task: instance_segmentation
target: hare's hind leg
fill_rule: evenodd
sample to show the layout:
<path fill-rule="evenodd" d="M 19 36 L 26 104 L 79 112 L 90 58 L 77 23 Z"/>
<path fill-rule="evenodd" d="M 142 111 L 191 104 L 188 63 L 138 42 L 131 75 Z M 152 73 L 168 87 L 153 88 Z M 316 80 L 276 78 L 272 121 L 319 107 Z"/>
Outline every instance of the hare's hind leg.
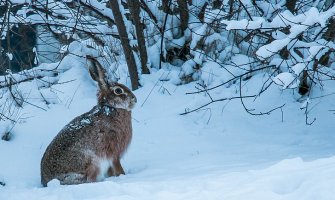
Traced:
<path fill-rule="evenodd" d="M 125 173 L 121 165 L 120 160 L 121 159 L 116 159 L 112 161 L 113 165 L 114 166 L 110 166 L 108 169 L 107 173 L 108 177 L 114 176 L 118 176 L 122 174 L 126 174 Z"/>
<path fill-rule="evenodd" d="M 68 173 L 60 175 L 57 177 L 55 178 L 59 180 L 61 185 L 71 185 L 85 183 L 87 179 L 85 174 L 76 173 L 70 172 L 72 173 Z"/>
<path fill-rule="evenodd" d="M 89 165 L 91 166 L 88 166 L 85 172 L 86 173 L 80 173 L 72 172 L 60 175 L 61 176 L 56 177 L 56 179 L 58 179 L 60 181 L 61 185 L 70 185 L 86 183 L 95 182 L 97 181 L 97 177 L 99 173 L 99 168 L 94 165 Z"/>
<path fill-rule="evenodd" d="M 89 165 L 86 169 L 86 172 L 87 182 L 97 182 L 98 180 L 98 176 L 100 172 L 100 168 L 93 164 Z"/>
<path fill-rule="evenodd" d="M 113 165 L 114 175 L 117 176 L 122 175 L 120 174 L 125 174 L 125 173 L 121 165 L 120 160 L 118 157 L 117 159 L 113 160 Z"/>
<path fill-rule="evenodd" d="M 113 167 L 109 167 L 107 173 L 107 175 L 108 177 L 115 176 L 115 173 Z"/>

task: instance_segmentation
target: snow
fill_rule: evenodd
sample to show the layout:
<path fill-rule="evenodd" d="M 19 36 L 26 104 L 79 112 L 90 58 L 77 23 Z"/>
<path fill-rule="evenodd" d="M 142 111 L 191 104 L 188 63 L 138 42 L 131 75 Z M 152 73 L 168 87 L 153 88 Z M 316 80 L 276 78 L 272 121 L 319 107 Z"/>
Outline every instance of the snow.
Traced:
<path fill-rule="evenodd" d="M 185 75 L 189 75 L 193 73 L 195 65 L 198 64 L 193 60 L 187 60 L 181 67 Z"/>
<path fill-rule="evenodd" d="M 332 200 L 335 194 L 335 165 L 334 148 L 335 136 L 332 131 L 335 127 L 333 121 L 334 115 L 326 110 L 335 106 L 331 95 L 323 98 L 323 104 L 319 104 L 319 99 L 315 99 L 308 104 L 318 105 L 309 113 L 318 120 L 310 127 L 305 124 L 304 112 L 300 110 L 301 103 L 294 100 L 291 95 L 274 85 L 267 91 L 272 94 L 256 100 L 257 108 L 264 109 L 268 105 L 285 102 L 287 106 L 283 108 L 284 118 L 282 122 L 280 111 L 268 115 L 255 117 L 246 113 L 238 100 L 214 104 L 202 110 L 185 116 L 178 115 L 188 109 L 193 109 L 210 100 L 204 94 L 188 95 L 184 94 L 194 90 L 195 83 L 177 86 L 171 81 L 158 81 L 164 73 L 164 68 L 150 75 L 141 75 L 143 87 L 134 92 L 139 100 L 137 106 L 133 111 L 133 127 L 134 133 L 131 146 L 122 161 L 126 174 L 119 177 L 106 178 L 103 182 L 68 186 L 59 185 L 57 180 L 51 181 L 46 189 L 40 185 L 40 160 L 47 146 L 55 135 L 73 118 L 89 110 L 95 105 L 96 99 L 95 93 L 96 85 L 90 79 L 85 67 L 80 67 L 78 62 L 67 60 L 64 65 L 72 63 L 73 67 L 65 72 L 59 79 L 63 84 L 54 86 L 60 102 L 50 105 L 45 111 L 29 105 L 25 106 L 21 112 L 28 116 L 14 127 L 12 141 L 0 141 L 0 181 L 6 182 L 6 186 L 0 186 L 0 199 L 12 200 L 31 199 L 75 199 L 208 199 L 281 199 L 294 200 L 299 199 L 310 200 L 315 199 Z M 213 97 L 234 94 L 234 86 L 218 90 Z M 255 76 L 249 80 L 253 88 L 259 87 L 262 76 Z M 237 56 L 234 62 L 247 63 L 243 56 Z M 208 67 L 219 72 L 219 66 L 208 63 Z M 324 86 L 324 92 L 333 87 L 332 83 Z M 251 93 L 256 89 L 249 88 L 246 93 Z M 76 77 L 74 81 L 66 82 Z M 41 107 L 43 102 L 37 102 Z M 218 78 L 211 78 L 215 82 Z"/>
<path fill-rule="evenodd" d="M 12 60 L 13 58 L 13 54 L 9 53 L 6 53 L 9 60 Z"/>
<path fill-rule="evenodd" d="M 246 56 L 240 54 L 236 54 L 236 55 L 231 57 L 231 61 L 229 65 L 225 64 L 220 64 L 215 62 L 209 61 L 205 62 L 202 66 L 201 71 L 201 78 L 200 78 L 206 86 L 213 86 L 227 82 L 239 76 L 247 73 L 250 69 L 250 65 L 251 59 Z"/>
<path fill-rule="evenodd" d="M 97 10 L 103 15 L 109 17 L 109 18 L 114 20 L 114 17 L 112 12 L 111 9 L 108 8 L 100 2 L 96 0 L 91 0 L 87 1 L 81 0 L 82 3 L 93 7 Z"/>
<path fill-rule="evenodd" d="M 284 72 L 279 74 L 273 78 L 272 79 L 276 84 L 282 86 L 283 89 L 290 88 L 296 88 L 299 84 L 299 80 L 297 80 L 297 77 L 293 74 L 288 72 Z"/>
<path fill-rule="evenodd" d="M 226 28 L 227 30 L 246 29 L 252 29 L 250 30 L 262 28 L 267 28 L 270 26 L 264 26 L 265 23 L 266 25 L 264 18 L 256 18 L 252 21 L 249 21 L 245 19 L 239 21 L 235 20 L 222 20 L 221 22 L 228 25 L 227 26 Z"/>
<path fill-rule="evenodd" d="M 215 199 L 220 199 L 225 198 L 234 200 L 241 199 L 302 199 L 306 200 L 319 199 L 329 199 L 334 193 L 334 178 L 327 177 L 327 174 L 334 173 L 335 161 L 334 157 L 327 159 L 322 159 L 312 162 L 305 162 L 300 159 L 295 159 L 285 160 L 273 166 L 261 171 L 254 171 L 226 173 L 217 171 L 218 174 L 207 173 L 205 174 L 199 174 L 193 177 L 182 176 L 177 179 L 158 177 L 160 178 L 140 177 L 132 175 L 127 179 L 123 177 L 117 179 L 96 184 L 87 184 L 75 186 L 58 186 L 56 182 L 50 187 L 44 189 L 40 188 L 33 188 L 30 193 L 19 190 L 16 197 L 4 196 L 10 199 L 34 199 L 39 196 L 45 199 L 150 199 Z M 319 174 L 315 173 L 314 169 L 320 170 Z M 314 186 L 312 191 L 307 189 Z"/>
<path fill-rule="evenodd" d="M 259 48 L 256 53 L 261 60 L 265 60 L 264 59 L 274 55 L 275 53 L 282 49 L 286 46 L 287 46 L 290 41 L 291 43 L 291 39 L 288 37 L 283 39 L 278 40 L 274 40 L 274 41 L 267 45 L 265 45 Z"/>
<path fill-rule="evenodd" d="M 296 40 L 297 36 L 305 31 L 310 27 L 314 25 L 319 25 L 320 27 L 324 27 L 328 19 L 335 14 L 335 6 L 323 12 L 319 12 L 317 8 L 312 7 L 304 13 L 294 16 L 290 11 L 286 10 L 276 15 L 272 21 L 268 22 L 263 18 L 255 17 L 251 20 L 244 19 L 240 20 L 221 20 L 222 24 L 226 25 L 226 30 L 253 30 L 257 29 L 260 31 L 265 31 L 270 28 L 290 27 L 289 34 L 286 35 L 282 33 L 277 32 L 278 35 L 273 35 L 277 38 L 268 44 L 261 46 L 256 52 L 257 57 L 262 60 L 264 60 L 274 55 L 286 46 L 290 47 L 290 43 Z M 314 57 L 313 53 L 319 53 L 311 48 L 311 57 L 315 58 Z M 316 48 L 323 48 L 318 44 Z"/>
<path fill-rule="evenodd" d="M 303 63 L 299 63 L 295 64 L 293 67 L 292 65 L 292 69 L 296 75 L 299 75 L 306 67 L 307 66 Z"/>
<path fill-rule="evenodd" d="M 273 33 L 274 40 L 256 49 L 254 53 L 261 60 L 267 59 L 275 68 L 258 71 L 256 60 L 242 54 L 243 50 L 229 43 L 229 34 L 214 31 L 208 24 L 225 16 L 223 10 L 214 10 L 205 17 L 205 24 L 196 17 L 206 1 L 193 1 L 189 23 L 184 37 L 177 37 L 181 33 L 178 27 L 180 22 L 177 16 L 167 16 L 165 40 L 161 49 L 160 34 L 147 24 L 150 75 L 140 75 L 141 88 L 135 91 L 138 102 L 132 113 L 133 136 L 131 145 L 121 161 L 127 175 L 105 178 L 105 174 L 99 174 L 100 182 L 70 186 L 60 185 L 59 180 L 51 180 L 45 189 L 40 184 L 40 161 L 47 146 L 61 129 L 67 125 L 74 129 L 92 122 L 87 118 L 72 124 L 68 124 L 71 120 L 95 106 L 97 85 L 91 78 L 87 70 L 86 55 L 109 54 L 107 50 L 98 46 L 91 40 L 78 40 L 62 47 L 62 53 L 72 52 L 57 63 L 45 63 L 33 69 L 0 77 L 0 87 L 6 85 L 9 77 L 16 81 L 24 81 L 12 88 L 23 108 L 14 105 L 1 111 L 18 122 L 0 119 L 0 137 L 10 131 L 10 141 L 0 140 L 0 200 L 41 199 L 45 200 L 64 199 L 74 200 L 91 199 L 182 200 L 225 200 L 273 200 L 333 200 L 335 195 L 335 166 L 334 81 L 328 81 L 327 74 L 334 74 L 335 65 L 318 68 L 317 79 L 326 80 L 314 85 L 307 98 L 298 94 L 299 77 L 304 70 L 313 67 L 309 62 L 319 58 L 335 46 L 324 39 L 308 43 L 294 39 L 311 26 L 324 27 L 328 19 L 335 14 L 335 7 L 322 12 L 312 8 L 303 13 L 295 15 L 287 11 L 281 12 L 286 1 L 258 3 L 269 20 L 258 17 L 248 20 L 221 20 L 228 30 L 253 30 L 266 31 L 270 28 L 279 29 Z M 160 63 L 160 51 L 165 55 L 167 49 L 184 46 L 189 40 L 192 58 L 184 62 L 175 60 L 170 64 Z M 65 20 L 52 19 L 60 28 L 53 31 L 60 32 L 75 25 L 73 17 L 77 14 L 64 8 L 64 4 L 52 1 L 50 5 L 55 7 L 53 14 L 69 18 Z M 128 68 L 122 57 L 117 56 L 111 63 L 109 77 L 129 86 Z M 79 24 L 78 29 L 86 29 L 101 34 L 115 34 L 115 26 L 109 27 L 107 23 L 97 22 L 96 26 Z M 307 50 L 293 59 L 284 60 L 275 55 L 287 45 L 287 49 L 303 47 Z M 12 20 L 22 20 L 38 23 L 47 19 L 42 15 L 26 15 L 27 9 L 18 13 L 19 17 L 10 16 Z M 213 59 L 196 46 L 202 39 L 206 45 L 216 43 L 213 47 L 220 54 L 219 59 Z M 103 4 L 107 1 L 87 1 L 105 16 L 113 19 L 112 11 Z M 156 15 L 159 25 L 163 24 L 165 16 L 155 1 L 147 1 L 148 7 Z M 7 108 L 13 98 L 5 89 L 0 89 L 0 108 Z M 182 85 L 184 76 L 189 76 L 198 81 Z M 81 21 L 98 21 L 94 17 L 80 16 Z M 179 115 L 195 109 L 209 103 L 209 105 L 187 115 Z M 110 163 L 101 159 L 101 167 L 106 170 Z M 112 43 L 115 52 L 121 51 L 119 43 Z M 251 0 L 241 0 L 244 5 L 253 6 Z M 290 26 L 289 33 L 281 32 L 281 28 Z M 208 91 L 191 95 L 185 93 L 198 92 L 200 88 Z M 255 116 L 247 113 L 246 109 L 253 114 L 266 113 Z M 24 0 L 16 0 L 12 2 L 21 4 Z M 253 98 L 239 99 L 240 95 Z M 228 83 L 221 87 L 210 89 L 224 83 Z M 25 81 L 40 76 L 44 78 Z M 51 62 L 55 62 L 56 58 L 50 57 Z M 48 50 L 42 44 L 41 50 Z M 112 110 L 104 109 L 107 114 Z M 128 21 L 128 33 L 131 28 Z M 266 91 L 258 95 L 266 87 Z"/>

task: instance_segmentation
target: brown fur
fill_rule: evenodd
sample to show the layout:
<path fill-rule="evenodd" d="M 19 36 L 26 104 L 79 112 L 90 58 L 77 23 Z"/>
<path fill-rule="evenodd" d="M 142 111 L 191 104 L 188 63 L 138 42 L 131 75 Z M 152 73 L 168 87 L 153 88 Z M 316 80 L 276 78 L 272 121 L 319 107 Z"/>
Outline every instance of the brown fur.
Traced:
<path fill-rule="evenodd" d="M 117 176 L 125 173 L 119 161 L 130 143 L 132 135 L 131 116 L 131 110 L 136 102 L 136 98 L 132 92 L 124 85 L 116 83 L 111 84 L 104 81 L 104 77 L 97 73 L 94 73 L 98 78 L 100 90 L 98 93 L 98 105 L 94 107 L 88 112 L 74 119 L 60 131 L 47 148 L 43 156 L 41 163 L 41 184 L 46 187 L 48 182 L 53 179 L 58 179 L 61 184 L 77 184 L 91 182 L 100 181 L 99 173 L 105 177 L 113 176 Z M 107 170 L 101 167 L 101 162 L 108 163 Z M 121 91 L 124 93 L 119 94 L 114 91 Z"/>

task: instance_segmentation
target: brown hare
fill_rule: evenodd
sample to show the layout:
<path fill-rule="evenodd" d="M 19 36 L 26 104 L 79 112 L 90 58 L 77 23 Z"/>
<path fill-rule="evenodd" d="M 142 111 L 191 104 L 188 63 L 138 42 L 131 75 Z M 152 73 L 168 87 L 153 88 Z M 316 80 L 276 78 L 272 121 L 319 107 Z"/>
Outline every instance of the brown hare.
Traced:
<path fill-rule="evenodd" d="M 100 181 L 109 176 L 117 176 L 125 173 L 120 163 L 120 159 L 130 143 L 132 137 L 131 110 L 134 106 L 136 102 L 136 97 L 126 86 L 116 83 L 110 83 L 106 80 L 105 71 L 96 59 L 92 57 L 87 57 L 90 64 L 89 70 L 92 78 L 98 82 L 99 90 L 97 95 L 98 101 L 98 105 L 94 107 L 88 112 L 77 117 L 64 127 L 53 140 L 47 148 L 41 161 L 41 184 L 46 187 L 48 182 L 53 179 L 58 179 L 62 185 L 76 184 Z"/>

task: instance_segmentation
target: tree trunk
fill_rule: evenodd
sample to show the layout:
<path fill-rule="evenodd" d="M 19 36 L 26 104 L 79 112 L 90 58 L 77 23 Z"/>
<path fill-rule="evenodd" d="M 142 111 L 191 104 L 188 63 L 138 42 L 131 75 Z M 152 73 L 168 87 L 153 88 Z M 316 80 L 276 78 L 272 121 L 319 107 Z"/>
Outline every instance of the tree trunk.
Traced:
<path fill-rule="evenodd" d="M 9 38 L 11 39 L 11 47 L 14 47 L 13 51 L 14 57 L 15 58 L 17 58 L 12 61 L 12 68 L 14 72 L 16 72 L 21 71 L 26 69 L 30 69 L 37 65 L 34 63 L 35 57 L 35 53 L 33 49 L 35 47 L 36 43 L 37 36 L 36 35 L 36 30 L 35 26 L 27 24 L 20 24 L 16 27 L 12 28 L 13 33 L 14 31 L 13 37 Z"/>
<path fill-rule="evenodd" d="M 179 8 L 180 21 L 180 25 L 182 32 L 183 36 L 184 35 L 184 31 L 188 28 L 189 14 L 188 8 L 187 1 L 183 0 L 177 0 Z"/>
<path fill-rule="evenodd" d="M 295 8 L 297 1 L 298 0 L 290 0 L 286 1 L 286 6 L 288 10 L 292 13 L 295 13 L 296 12 Z"/>
<path fill-rule="evenodd" d="M 234 15 L 234 10 L 235 12 L 234 7 L 234 0 L 230 0 L 228 1 L 229 9 L 228 20 L 231 20 L 232 19 Z"/>
<path fill-rule="evenodd" d="M 143 25 L 141 24 L 140 15 L 140 4 L 139 0 L 127 0 L 129 8 L 133 23 L 135 26 L 136 34 L 138 45 L 140 57 L 142 73 L 144 74 L 148 74 L 150 73 L 148 68 L 147 67 L 148 57 L 147 52 L 144 35 L 143 29 Z"/>
<path fill-rule="evenodd" d="M 135 90 L 139 88 L 139 81 L 137 67 L 133 53 L 131 49 L 131 48 L 126 27 L 124 22 L 123 17 L 120 11 L 118 0 L 109 0 L 109 6 L 112 10 L 115 20 L 116 25 L 119 33 L 121 42 L 124 52 L 130 76 L 131 81 L 132 89 Z"/>
<path fill-rule="evenodd" d="M 335 18 L 330 18 L 329 22 L 327 26 L 327 31 L 324 33 L 323 38 L 328 41 L 334 41 L 335 39 Z"/>
<path fill-rule="evenodd" d="M 206 9 L 208 5 L 208 2 L 204 3 L 204 4 L 201 9 L 198 15 L 199 20 L 202 22 L 204 22 L 204 18 Z"/>
<path fill-rule="evenodd" d="M 173 14 L 173 13 L 170 7 L 171 3 L 172 0 L 162 0 L 162 6 L 163 12 L 169 14 Z"/>
<path fill-rule="evenodd" d="M 220 9 L 223 3 L 223 1 L 221 0 L 213 0 L 212 3 L 213 9 Z"/>
<path fill-rule="evenodd" d="M 328 21 L 327 29 L 323 36 L 321 37 L 328 41 L 335 41 L 335 18 L 330 18 L 329 23 Z M 321 55 L 320 61 L 319 59 L 321 65 L 327 66 L 329 62 L 329 58 L 331 53 L 331 51 L 328 51 L 327 53 L 322 56 Z"/>
<path fill-rule="evenodd" d="M 324 4 L 324 11 L 329 9 L 334 6 L 335 3 L 334 0 L 326 0 L 326 2 Z"/>

